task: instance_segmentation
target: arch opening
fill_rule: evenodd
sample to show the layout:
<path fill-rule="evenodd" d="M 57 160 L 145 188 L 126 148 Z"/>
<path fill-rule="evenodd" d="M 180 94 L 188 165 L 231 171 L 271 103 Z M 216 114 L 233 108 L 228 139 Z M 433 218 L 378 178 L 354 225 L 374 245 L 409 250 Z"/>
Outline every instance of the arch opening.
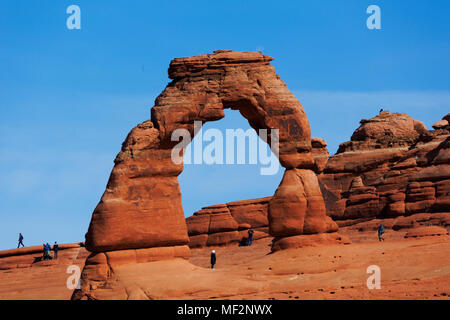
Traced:
<path fill-rule="evenodd" d="M 197 134 L 189 145 L 183 157 L 184 166 L 183 171 L 178 177 L 181 189 L 183 209 L 186 217 L 190 216 L 194 212 L 206 206 L 242 200 L 272 196 L 280 182 L 284 171 L 276 157 L 265 142 L 258 136 L 256 132 L 240 114 L 230 108 L 225 110 L 225 117 L 217 121 L 205 123 L 202 128 L 202 136 Z M 210 130 L 217 130 L 223 141 L 217 144 L 223 146 L 221 163 L 210 163 L 194 164 L 194 148 L 200 145 L 197 141 L 202 140 L 203 152 L 206 146 L 214 145 L 215 137 L 209 141 L 204 140 L 211 136 L 204 133 Z M 255 138 L 245 135 L 245 163 L 238 163 L 238 138 L 233 135 L 234 143 L 228 142 L 230 135 L 227 136 L 226 130 L 241 130 L 246 133 L 251 132 Z M 274 175 L 261 175 L 261 168 L 269 165 L 263 165 L 259 156 L 261 146 L 264 146 L 264 151 L 270 160 L 277 163 L 268 164 L 279 168 Z M 227 146 L 232 145 L 233 163 L 227 163 Z M 257 163 L 251 163 L 253 159 L 257 159 Z M 254 138 L 258 139 L 254 146 Z"/>

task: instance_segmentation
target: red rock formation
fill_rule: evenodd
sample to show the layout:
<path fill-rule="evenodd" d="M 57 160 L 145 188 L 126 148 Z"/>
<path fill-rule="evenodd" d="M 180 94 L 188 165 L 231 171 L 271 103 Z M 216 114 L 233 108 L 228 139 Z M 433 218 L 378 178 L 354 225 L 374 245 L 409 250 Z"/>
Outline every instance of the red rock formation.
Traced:
<path fill-rule="evenodd" d="M 152 249 L 142 254 L 145 261 L 161 258 L 186 257 L 189 253 L 187 245 L 189 240 L 181 202 L 181 196 L 177 176 L 182 172 L 183 166 L 172 161 L 172 148 L 180 142 L 171 140 L 175 129 L 185 129 L 194 136 L 194 122 L 216 121 L 224 117 L 224 108 L 239 110 L 253 129 L 269 129 L 266 142 L 274 148 L 279 145 L 279 161 L 287 170 L 279 189 L 269 204 L 269 221 L 277 227 L 272 228 L 279 238 L 284 237 L 335 231 L 338 226 L 327 218 L 317 179 L 312 170 L 315 164 L 312 152 L 309 123 L 302 106 L 275 72 L 274 67 L 270 65 L 271 57 L 256 52 L 235 52 L 219 50 L 214 53 L 185 58 L 176 58 L 170 63 L 169 76 L 172 80 L 156 100 L 151 112 L 151 121 L 146 121 L 134 128 L 127 137 L 118 155 L 104 194 L 94 211 L 86 238 L 86 248 L 93 253 L 88 259 L 83 275 L 82 290 L 75 293 L 74 298 L 94 298 L 90 279 L 107 278 L 112 267 L 108 263 L 108 256 L 119 250 L 128 250 L 119 254 L 132 262 L 138 260 L 142 249 Z M 207 242 L 211 245 L 231 241 L 237 232 L 229 214 L 225 212 L 219 220 L 211 214 Z M 278 139 L 273 139 L 270 129 L 278 129 Z M 289 199 L 289 206 L 282 204 L 282 199 Z M 203 230 L 200 222 L 197 231 Z M 288 220 L 290 224 L 284 224 L 283 220 Z"/>
<path fill-rule="evenodd" d="M 353 134 L 350 141 L 341 144 L 338 150 L 338 154 L 351 151 L 364 150 L 369 150 L 389 148 L 407 147 L 416 142 L 421 133 L 427 132 L 425 125 L 421 122 L 413 119 L 407 114 L 393 113 L 392 114 L 388 111 L 383 111 L 374 118 L 361 120 L 361 125 Z"/>
<path fill-rule="evenodd" d="M 159 131 L 155 129 L 151 121 L 146 121 L 133 129 L 128 136 L 115 160 L 115 165 L 102 198 L 94 211 L 86 238 L 86 246 L 89 251 L 94 252 L 129 249 L 183 245 L 187 245 L 188 239 L 181 202 L 181 194 L 178 182 L 177 176 L 182 170 L 182 165 L 177 165 L 172 162 L 170 150 L 159 149 Z"/>
<path fill-rule="evenodd" d="M 248 229 L 252 228 L 254 231 L 254 239 L 259 239 L 269 236 L 268 231 L 268 202 L 272 197 L 255 199 L 231 202 L 226 204 L 217 205 L 205 207 L 201 210 L 194 213 L 194 215 L 186 219 L 190 240 L 189 244 L 190 248 L 196 248 L 208 246 L 220 246 L 239 242 L 243 238 L 248 236 Z"/>
<path fill-rule="evenodd" d="M 450 113 L 443 117 L 443 119 L 435 123 L 432 127 L 437 130 L 450 130 Z"/>
<path fill-rule="evenodd" d="M 300 103 L 281 80 L 269 62 L 273 59 L 258 53 L 244 53 L 225 51 L 217 51 L 211 54 L 175 59 L 170 64 L 169 75 L 173 80 L 156 100 L 156 104 L 152 109 L 152 120 L 142 123 L 131 131 L 115 161 L 115 165 L 103 197 L 94 212 L 86 239 L 86 247 L 93 252 L 168 246 L 184 245 L 188 242 L 187 231 L 184 222 L 177 176 L 182 170 L 182 165 L 175 165 L 170 157 L 173 146 L 177 143 L 171 140 L 172 131 L 182 128 L 194 135 L 194 121 L 212 121 L 220 119 L 224 116 L 223 108 L 238 109 L 254 129 L 279 129 L 279 158 L 282 165 L 288 169 L 285 174 L 296 168 L 310 169 L 314 167 L 314 160 L 311 152 L 310 131 L 308 120 Z M 287 211 L 284 215 L 275 215 L 272 220 L 283 219 L 291 214 Z M 312 188 L 318 187 L 316 179 L 308 179 L 306 183 L 313 184 Z M 316 213 L 317 217 L 326 215 L 321 211 Z M 320 193 L 313 195 L 320 202 Z M 321 225 L 316 231 L 321 232 L 325 229 Z"/>
<path fill-rule="evenodd" d="M 349 189 L 347 193 L 342 196 L 347 198 L 346 204 L 345 217 L 350 219 L 355 218 L 361 218 L 372 217 L 373 211 L 377 211 L 379 206 L 379 197 L 376 191 L 376 187 L 365 186 L 361 178 L 362 177 L 356 177 L 352 182 Z"/>
<path fill-rule="evenodd" d="M 426 226 L 424 227 L 420 227 L 414 228 L 409 230 L 405 236 L 405 238 L 416 238 L 430 236 L 444 236 L 448 234 L 447 230 L 444 228 L 436 226 Z"/>
<path fill-rule="evenodd" d="M 227 203 L 229 209 L 231 214 L 240 226 L 244 226 L 243 229 L 247 227 L 243 225 L 248 225 L 248 229 L 249 228 L 264 230 L 268 230 L 268 203 L 272 197 L 267 197 L 263 198 L 238 201 Z"/>
<path fill-rule="evenodd" d="M 294 247 L 302 247 L 304 242 L 304 235 L 327 233 L 336 233 L 338 226 L 329 217 L 325 216 L 326 210 L 320 189 L 318 184 L 316 175 L 310 170 L 295 169 L 291 170 L 286 170 L 284 177 L 269 204 L 269 233 L 276 238 L 274 240 L 273 251 Z M 318 239 L 322 239 L 319 237 L 315 237 L 308 240 Z M 338 239 L 337 235 L 332 239 Z M 283 245 L 276 243 L 281 241 Z"/>
<path fill-rule="evenodd" d="M 314 137 L 312 139 L 311 137 L 312 152 L 314 160 L 314 171 L 317 173 L 322 173 L 325 168 L 328 161 L 329 155 L 328 149 L 327 148 L 327 144 L 325 140 L 320 138 Z"/>
<path fill-rule="evenodd" d="M 385 111 L 373 118 L 361 120 L 361 125 L 352 136 L 352 140 L 341 144 L 337 154 L 330 158 L 323 172 L 318 176 L 329 215 L 335 220 L 356 219 L 372 219 L 376 217 L 387 218 L 429 212 L 450 212 L 450 126 L 433 131 L 427 131 L 421 122 L 414 120 L 407 115 Z"/>

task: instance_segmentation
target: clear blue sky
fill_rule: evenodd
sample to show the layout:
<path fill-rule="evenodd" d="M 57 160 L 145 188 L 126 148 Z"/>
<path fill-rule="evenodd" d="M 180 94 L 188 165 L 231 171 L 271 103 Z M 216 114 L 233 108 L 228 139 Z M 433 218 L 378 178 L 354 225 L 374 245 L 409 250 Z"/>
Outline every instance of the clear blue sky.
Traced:
<path fill-rule="evenodd" d="M 18 232 L 24 233 L 26 245 L 36 245 L 45 241 L 74 242 L 83 240 L 92 212 L 103 192 L 113 164 L 113 160 L 129 130 L 138 123 L 148 119 L 155 98 L 168 83 L 167 69 L 171 59 L 225 49 L 240 51 L 261 51 L 275 58 L 273 65 L 291 90 L 303 104 L 310 120 L 313 135 L 328 140 L 331 154 L 336 151 L 339 143 L 348 140 L 361 118 L 374 116 L 381 106 L 392 111 L 405 112 L 424 122 L 429 127 L 450 110 L 450 23 L 450 2 L 446 0 L 394 1 L 331 0 L 311 1 L 175 1 L 71 0 L 3 0 L 0 7 L 0 249 L 15 247 Z M 261 176 L 256 166 L 187 166 L 180 179 L 186 217 L 206 205 L 274 194 L 283 172 L 275 176 Z M 222 121 L 207 124 L 208 128 L 248 128 L 247 122 L 230 110 Z M 371 4 L 380 5 L 382 15 L 382 30 L 368 30 L 366 8 Z M 68 30 L 66 8 L 73 3 L 81 7 L 81 30 Z"/>

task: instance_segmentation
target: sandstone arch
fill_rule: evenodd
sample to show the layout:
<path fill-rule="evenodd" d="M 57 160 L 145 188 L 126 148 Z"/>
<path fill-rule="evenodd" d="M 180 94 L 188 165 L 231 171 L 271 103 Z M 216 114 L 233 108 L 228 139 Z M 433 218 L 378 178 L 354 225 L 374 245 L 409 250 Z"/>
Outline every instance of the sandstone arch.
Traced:
<path fill-rule="evenodd" d="M 220 50 L 209 54 L 185 58 L 176 58 L 170 63 L 169 76 L 172 80 L 156 100 L 151 115 L 151 120 L 141 123 L 130 132 L 115 160 L 115 165 L 102 198 L 94 211 L 86 238 L 86 248 L 92 252 L 102 252 L 131 249 L 156 248 L 165 248 L 164 255 L 185 256 L 189 255 L 188 238 L 177 177 L 182 172 L 183 166 L 174 164 L 171 159 L 171 150 L 176 142 L 170 141 L 173 130 L 183 128 L 194 134 L 194 121 L 215 121 L 224 117 L 224 108 L 238 109 L 254 129 L 279 129 L 279 161 L 286 169 L 283 179 L 269 205 L 270 232 L 276 239 L 273 250 L 281 249 L 298 245 L 304 235 L 334 233 L 338 227 L 326 214 L 322 196 L 314 171 L 314 162 L 312 154 L 309 122 L 301 104 L 289 90 L 270 64 L 271 57 L 255 52 L 235 52 Z M 336 233 L 331 237 L 324 236 L 317 240 L 337 240 Z"/>

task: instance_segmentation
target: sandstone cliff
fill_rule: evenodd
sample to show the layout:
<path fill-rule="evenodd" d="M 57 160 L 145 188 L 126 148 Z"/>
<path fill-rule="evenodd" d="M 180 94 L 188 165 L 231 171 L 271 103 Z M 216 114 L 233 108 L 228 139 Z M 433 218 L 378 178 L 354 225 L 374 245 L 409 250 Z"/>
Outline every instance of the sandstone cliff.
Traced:
<path fill-rule="evenodd" d="M 429 132 L 422 122 L 413 119 L 406 114 L 392 113 L 385 111 L 373 118 L 361 120 L 361 125 L 353 134 L 350 141 L 341 144 L 336 155 L 330 157 L 323 172 L 318 176 L 329 215 L 335 220 L 389 218 L 420 213 L 435 213 L 450 212 L 450 127 L 446 119 L 449 115 L 433 126 L 437 129 Z"/>
<path fill-rule="evenodd" d="M 272 197 L 263 198 L 232 202 L 224 204 L 205 207 L 194 213 L 194 215 L 186 219 L 190 240 L 189 247 L 194 248 L 208 246 L 217 246 L 240 242 L 244 238 L 248 237 L 248 231 L 250 228 L 254 230 L 254 239 L 258 239 L 269 236 L 268 231 L 268 204 Z"/>

